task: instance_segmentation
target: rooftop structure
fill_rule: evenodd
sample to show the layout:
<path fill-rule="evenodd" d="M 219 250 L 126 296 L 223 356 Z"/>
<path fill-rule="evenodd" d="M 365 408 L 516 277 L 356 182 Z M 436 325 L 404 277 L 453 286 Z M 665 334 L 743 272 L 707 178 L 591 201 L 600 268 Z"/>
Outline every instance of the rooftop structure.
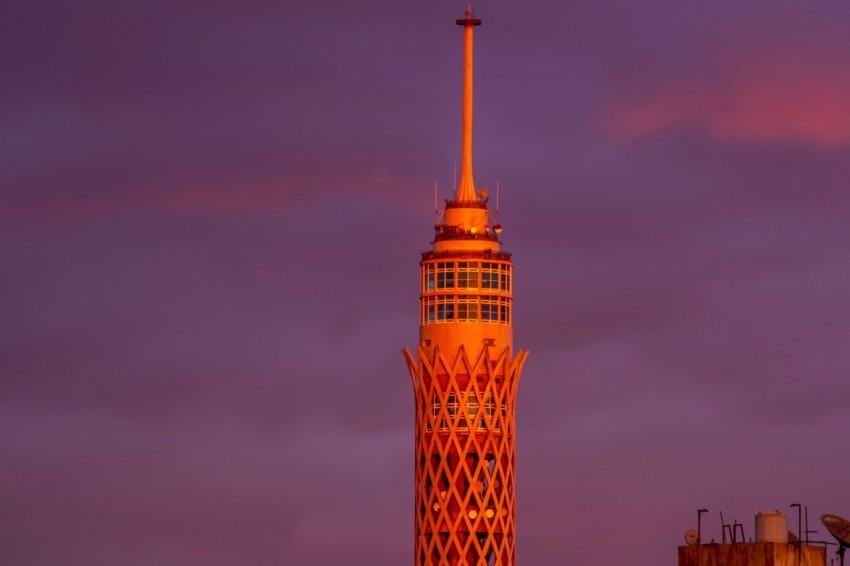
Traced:
<path fill-rule="evenodd" d="M 800 532 L 796 536 L 788 530 L 786 513 L 778 511 L 754 512 L 755 526 L 755 541 L 751 537 L 747 543 L 743 524 L 736 521 L 732 524 L 726 524 L 721 513 L 722 543 L 717 543 L 713 540 L 707 544 L 701 544 L 700 521 L 701 515 L 708 509 L 699 509 L 697 517 L 697 530 L 689 530 L 684 534 L 687 545 L 678 547 L 678 566 L 821 566 L 825 565 L 826 545 L 823 541 L 809 543 L 808 538 L 802 539 L 802 523 L 798 520 Z M 806 533 L 813 532 L 808 530 L 808 516 L 806 507 Z M 802 508 L 799 504 L 793 504 L 792 507 Z"/>

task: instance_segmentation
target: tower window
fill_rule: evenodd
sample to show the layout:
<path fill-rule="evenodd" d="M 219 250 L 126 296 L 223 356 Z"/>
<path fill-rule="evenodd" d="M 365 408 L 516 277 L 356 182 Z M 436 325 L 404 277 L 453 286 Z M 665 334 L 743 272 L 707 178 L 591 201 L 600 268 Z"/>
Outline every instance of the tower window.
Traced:
<path fill-rule="evenodd" d="M 483 262 L 481 269 L 481 289 L 499 289 L 499 264 L 492 262 Z"/>
<path fill-rule="evenodd" d="M 502 303 L 500 306 L 500 322 L 508 324 L 511 322 L 510 317 L 510 305 L 506 303 Z"/>
<path fill-rule="evenodd" d="M 439 262 L 437 265 L 436 281 L 438 289 L 453 289 L 455 286 L 455 274 L 454 270 L 455 266 L 455 262 Z"/>
<path fill-rule="evenodd" d="M 432 411 L 435 423 L 438 423 L 438 430 L 443 431 L 448 430 L 448 424 L 445 416 L 441 416 L 441 404 L 439 396 L 435 395 L 433 400 Z M 426 430 L 430 433 L 432 429 L 430 419 L 426 426 Z"/>
<path fill-rule="evenodd" d="M 462 296 L 458 298 L 457 321 L 476 321 L 478 318 L 478 297 Z"/>
<path fill-rule="evenodd" d="M 443 296 L 437 297 L 437 308 L 436 317 L 438 322 L 454 321 L 455 317 L 454 304 L 454 296 L 448 295 L 450 296 Z"/>
<path fill-rule="evenodd" d="M 477 399 L 474 394 L 467 394 L 467 412 L 469 417 L 473 417 L 477 414 L 479 406 Z"/>
<path fill-rule="evenodd" d="M 500 267 L 500 287 L 501 291 L 506 292 L 511 292 L 511 266 L 503 263 Z"/>
<path fill-rule="evenodd" d="M 423 265 L 423 292 L 433 291 L 435 288 L 435 282 L 434 263 Z"/>
<path fill-rule="evenodd" d="M 481 320 L 485 322 L 490 322 L 495 323 L 499 322 L 499 306 L 498 297 L 493 295 L 485 295 L 481 297 Z"/>
<path fill-rule="evenodd" d="M 458 288 L 464 289 L 467 288 L 478 288 L 478 262 L 458 262 Z"/>
<path fill-rule="evenodd" d="M 499 295 L 426 295 L 421 298 L 421 325 L 450 322 L 479 322 L 495 324 L 511 324 L 511 298 Z"/>
<path fill-rule="evenodd" d="M 456 395 L 454 393 L 450 393 L 447 400 L 446 407 L 448 414 L 453 417 L 457 414 L 459 407 Z"/>
<path fill-rule="evenodd" d="M 489 421 L 493 423 L 493 431 L 500 431 L 500 423 L 498 418 L 494 418 L 495 416 L 495 404 L 493 396 L 488 395 L 485 400 L 485 413 Z"/>
<path fill-rule="evenodd" d="M 424 297 L 423 300 L 423 309 L 422 318 L 423 324 L 429 324 L 434 323 L 435 319 L 435 297 Z"/>

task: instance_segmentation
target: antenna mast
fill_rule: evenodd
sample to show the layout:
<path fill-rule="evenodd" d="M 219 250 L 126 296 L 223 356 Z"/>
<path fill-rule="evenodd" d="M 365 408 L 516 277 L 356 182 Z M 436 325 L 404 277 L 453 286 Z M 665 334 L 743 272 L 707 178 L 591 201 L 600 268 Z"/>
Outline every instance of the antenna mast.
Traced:
<path fill-rule="evenodd" d="M 474 18 L 471 7 L 467 6 L 465 18 L 456 20 L 456 24 L 464 27 L 464 73 L 463 106 L 462 152 L 461 169 L 461 176 L 456 195 L 455 202 L 468 202 L 476 200 L 476 193 L 474 185 L 472 167 L 472 116 L 473 94 L 473 27 L 480 25 L 482 20 Z"/>
<path fill-rule="evenodd" d="M 439 215 L 438 200 L 438 184 L 436 180 L 434 182 L 434 212 L 437 217 Z"/>

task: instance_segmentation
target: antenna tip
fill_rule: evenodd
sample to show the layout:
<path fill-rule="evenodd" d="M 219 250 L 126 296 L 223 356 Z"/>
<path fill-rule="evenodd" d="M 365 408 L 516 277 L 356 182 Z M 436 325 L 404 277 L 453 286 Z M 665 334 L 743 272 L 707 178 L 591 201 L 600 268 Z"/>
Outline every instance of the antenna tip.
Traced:
<path fill-rule="evenodd" d="M 481 24 L 481 20 L 474 17 L 474 13 L 471 6 L 472 5 L 468 5 L 465 12 L 465 17 L 462 19 L 457 19 L 456 22 L 457 25 L 470 26 L 476 26 Z"/>

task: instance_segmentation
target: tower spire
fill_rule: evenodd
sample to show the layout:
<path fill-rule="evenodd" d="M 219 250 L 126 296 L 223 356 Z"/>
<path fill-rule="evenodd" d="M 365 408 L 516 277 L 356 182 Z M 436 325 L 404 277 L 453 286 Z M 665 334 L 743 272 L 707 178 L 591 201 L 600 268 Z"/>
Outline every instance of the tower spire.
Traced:
<path fill-rule="evenodd" d="M 474 17 L 471 6 L 467 6 L 464 18 L 456 20 L 456 24 L 464 27 L 464 80 L 463 95 L 462 152 L 460 181 L 456 193 L 455 201 L 459 203 L 477 201 L 473 177 L 472 164 L 472 118 L 473 96 L 473 27 L 481 24 L 481 20 Z"/>

